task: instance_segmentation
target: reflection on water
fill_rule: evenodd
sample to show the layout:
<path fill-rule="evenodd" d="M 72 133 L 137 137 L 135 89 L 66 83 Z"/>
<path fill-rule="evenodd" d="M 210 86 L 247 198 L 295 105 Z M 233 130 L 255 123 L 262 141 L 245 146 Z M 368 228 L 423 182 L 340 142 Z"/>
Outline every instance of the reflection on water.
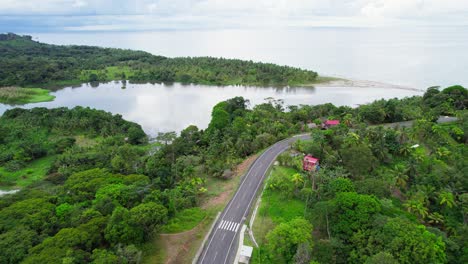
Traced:
<path fill-rule="evenodd" d="M 376 99 L 420 95 L 422 92 L 384 88 L 330 87 L 303 88 L 299 87 L 272 87 L 218 86 L 169 84 L 139 84 L 127 83 L 124 90 L 122 82 L 111 82 L 97 85 L 84 84 L 80 86 L 64 88 L 51 93 L 57 97 L 54 101 L 41 103 L 24 105 L 23 108 L 42 107 L 63 107 L 86 106 L 111 112 L 115 114 L 121 114 L 125 119 L 141 124 L 146 132 L 153 135 L 160 131 L 179 131 L 192 124 L 205 129 L 209 123 L 212 107 L 219 102 L 237 96 L 242 96 L 250 101 L 252 107 L 257 104 L 265 102 L 265 98 L 271 97 L 284 100 L 284 105 L 298 105 L 302 104 L 315 105 L 330 102 L 336 105 L 343 105 L 354 106 L 372 101 Z M 13 107 L 0 104 L 0 114 Z"/>

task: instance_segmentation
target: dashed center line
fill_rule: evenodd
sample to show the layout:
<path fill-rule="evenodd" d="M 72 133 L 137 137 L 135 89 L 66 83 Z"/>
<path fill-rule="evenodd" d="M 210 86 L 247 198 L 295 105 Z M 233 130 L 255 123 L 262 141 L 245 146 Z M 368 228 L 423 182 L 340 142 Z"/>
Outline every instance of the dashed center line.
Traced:
<path fill-rule="evenodd" d="M 222 221 L 218 226 L 219 229 L 228 230 L 228 231 L 237 232 L 238 229 L 240 224 L 235 222 L 222 220 Z"/>

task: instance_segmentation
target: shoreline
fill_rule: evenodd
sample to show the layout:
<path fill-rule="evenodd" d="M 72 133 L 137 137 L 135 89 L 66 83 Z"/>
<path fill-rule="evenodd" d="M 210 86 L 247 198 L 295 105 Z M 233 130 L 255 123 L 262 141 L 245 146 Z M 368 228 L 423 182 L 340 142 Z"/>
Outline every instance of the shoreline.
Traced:
<path fill-rule="evenodd" d="M 329 77 L 325 77 L 330 79 L 330 80 L 312 84 L 309 86 L 320 87 L 348 87 L 365 88 L 396 89 L 407 90 L 412 91 L 423 92 L 425 90 L 412 87 L 401 85 L 392 84 L 383 82 L 366 80 L 351 79 L 347 78 Z"/>

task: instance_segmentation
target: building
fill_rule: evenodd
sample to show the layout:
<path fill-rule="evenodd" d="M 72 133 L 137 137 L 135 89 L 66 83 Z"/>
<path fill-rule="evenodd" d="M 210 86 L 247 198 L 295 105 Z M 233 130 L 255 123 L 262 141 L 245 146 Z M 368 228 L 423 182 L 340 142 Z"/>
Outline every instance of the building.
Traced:
<path fill-rule="evenodd" d="M 314 171 L 318 170 L 319 166 L 319 159 L 314 157 L 310 155 L 306 155 L 304 158 L 303 163 L 303 170 L 308 171 Z"/>
<path fill-rule="evenodd" d="M 340 124 L 340 121 L 338 120 L 327 120 L 322 124 L 322 128 L 324 129 L 328 129 L 328 128 L 336 126 Z"/>
<path fill-rule="evenodd" d="M 250 261 L 253 249 L 252 247 L 243 245 L 241 249 L 240 255 L 238 263 L 242 263 L 246 264 L 250 263 Z"/>

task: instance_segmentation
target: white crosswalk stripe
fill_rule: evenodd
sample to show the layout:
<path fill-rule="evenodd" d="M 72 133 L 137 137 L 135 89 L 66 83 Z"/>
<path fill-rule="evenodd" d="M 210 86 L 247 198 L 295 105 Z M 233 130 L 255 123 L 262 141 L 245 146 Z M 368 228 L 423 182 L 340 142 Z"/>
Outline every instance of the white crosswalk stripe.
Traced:
<path fill-rule="evenodd" d="M 218 226 L 219 229 L 228 230 L 228 231 L 237 232 L 238 229 L 240 225 L 239 223 L 234 223 L 236 222 L 222 220 L 220 224 Z"/>

